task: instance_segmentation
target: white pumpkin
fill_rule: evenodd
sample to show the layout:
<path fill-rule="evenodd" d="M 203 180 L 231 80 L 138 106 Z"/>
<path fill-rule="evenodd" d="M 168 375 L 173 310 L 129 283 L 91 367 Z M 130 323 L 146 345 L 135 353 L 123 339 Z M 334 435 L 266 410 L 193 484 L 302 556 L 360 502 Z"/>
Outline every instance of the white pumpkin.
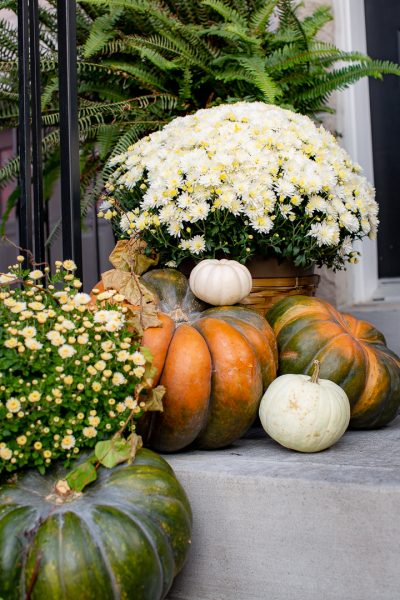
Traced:
<path fill-rule="evenodd" d="M 248 269 L 243 265 L 237 261 L 224 259 L 219 260 L 215 259 L 205 259 L 196 265 L 196 267 L 192 270 L 189 281 L 190 287 L 195 296 L 208 303 L 215 306 L 236 304 L 250 293 L 252 286 L 252 278 Z"/>
<path fill-rule="evenodd" d="M 260 419 L 263 427 L 269 436 L 285 447 L 302 452 L 318 452 L 331 446 L 339 440 L 347 429 L 350 419 L 350 404 L 346 393 L 336 384 L 330 380 L 318 379 L 319 367 L 319 361 L 314 361 L 315 365 L 312 377 L 299 374 L 289 374 L 283 375 L 274 380 L 268 388 L 261 401 L 259 412 Z"/>

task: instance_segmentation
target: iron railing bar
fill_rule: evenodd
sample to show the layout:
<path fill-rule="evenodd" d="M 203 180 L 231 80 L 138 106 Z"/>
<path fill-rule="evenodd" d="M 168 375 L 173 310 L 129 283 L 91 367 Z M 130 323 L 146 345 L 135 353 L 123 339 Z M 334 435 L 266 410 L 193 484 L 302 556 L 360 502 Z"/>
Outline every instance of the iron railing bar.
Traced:
<path fill-rule="evenodd" d="M 39 19 L 38 0 L 29 0 L 30 49 L 31 94 L 32 132 L 32 158 L 33 208 L 34 228 L 35 234 L 34 238 L 35 260 L 39 263 L 44 263 L 46 259 L 45 254 L 45 237 L 44 222 L 45 216 L 43 204 L 42 151 L 41 147 L 42 139 L 41 114 L 41 83 L 40 78 Z"/>
<path fill-rule="evenodd" d="M 99 226 L 97 214 L 98 210 L 97 203 L 95 200 L 93 207 L 94 230 L 95 242 L 96 265 L 97 277 L 98 282 L 101 278 L 101 272 L 100 255 L 99 232 Z"/>
<path fill-rule="evenodd" d="M 28 0 L 18 0 L 18 50 L 19 104 L 18 137 L 18 150 L 20 161 L 20 168 L 19 183 L 20 187 L 19 210 L 19 244 L 22 253 L 27 259 L 33 251 L 33 236 L 31 178 L 31 150 L 30 105 L 29 66 L 29 13 Z"/>
<path fill-rule="evenodd" d="M 61 203 L 62 225 L 63 253 L 64 259 L 72 258 L 78 266 L 77 275 L 82 278 L 82 248 L 80 202 L 79 134 L 78 121 L 77 86 L 76 26 L 76 0 L 61 0 L 57 3 L 58 29 L 59 77 L 60 116 L 60 145 L 61 167 Z"/>

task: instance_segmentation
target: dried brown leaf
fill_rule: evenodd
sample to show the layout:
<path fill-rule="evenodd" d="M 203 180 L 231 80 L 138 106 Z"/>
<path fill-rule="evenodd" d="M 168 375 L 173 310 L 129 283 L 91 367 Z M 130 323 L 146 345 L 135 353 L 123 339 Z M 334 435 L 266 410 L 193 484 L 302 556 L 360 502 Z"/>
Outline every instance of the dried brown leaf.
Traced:
<path fill-rule="evenodd" d="M 147 246 L 146 242 L 145 242 L 139 238 L 134 237 L 129 240 L 122 240 L 118 241 L 109 258 L 110 262 L 115 268 L 123 271 L 132 272 L 132 271 L 138 275 L 141 275 L 151 267 L 157 265 L 159 257 L 157 253 L 153 252 L 149 255 L 145 254 L 145 250 Z"/>

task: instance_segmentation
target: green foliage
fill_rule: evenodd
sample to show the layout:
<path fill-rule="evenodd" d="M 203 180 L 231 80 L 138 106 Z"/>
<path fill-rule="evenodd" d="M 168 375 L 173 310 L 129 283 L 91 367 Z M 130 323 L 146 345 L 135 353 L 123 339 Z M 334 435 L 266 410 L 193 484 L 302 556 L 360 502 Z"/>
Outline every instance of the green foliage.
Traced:
<path fill-rule="evenodd" d="M 48 269 L 31 271 L 15 264 L 7 275 L 0 272 L 0 472 L 12 472 L 18 468 L 35 467 L 42 473 L 58 458 L 68 465 L 85 449 L 94 448 L 101 441 L 103 450 L 107 448 L 106 438 L 126 429 L 133 434 L 135 423 L 145 410 L 154 410 L 153 393 L 147 393 L 150 382 L 147 376 L 151 368 L 148 351 L 142 354 L 138 330 L 126 314 L 121 299 L 107 291 L 92 304 L 90 296 L 79 292 L 81 282 L 74 277 L 75 264 L 69 260 L 56 264 L 55 274 L 49 278 Z M 69 484 L 75 489 L 88 483 L 94 473 L 77 471 Z M 119 460 L 123 442 L 116 442 L 106 460 L 98 456 L 99 461 L 108 465 Z M 129 456 L 134 456 L 131 443 Z"/>
<path fill-rule="evenodd" d="M 92 0 L 78 0 L 77 27 L 79 94 L 79 113 L 82 181 L 86 182 L 83 197 L 92 200 L 108 175 L 107 162 L 110 157 L 123 151 L 141 137 L 159 128 L 175 117 L 217 104 L 242 100 L 255 100 L 278 104 L 312 116 L 329 111 L 328 100 L 333 90 L 343 89 L 365 76 L 380 77 L 384 74 L 400 74 L 400 66 L 372 60 L 358 53 L 348 53 L 317 40 L 318 32 L 332 17 L 329 7 L 319 7 L 309 16 L 300 19 L 297 3 L 293 0 Z M 42 61 L 42 105 L 45 136 L 43 142 L 45 161 L 53 162 L 58 153 L 58 96 L 56 14 L 57 0 L 52 0 L 40 9 L 40 30 Z M 18 88 L 16 26 L 0 19 L 0 130 L 17 126 L 16 104 Z M 0 171 L 0 185 L 4 185 L 18 174 L 18 162 L 13 158 Z M 0 5 L 16 13 L 16 0 L 3 0 Z"/>

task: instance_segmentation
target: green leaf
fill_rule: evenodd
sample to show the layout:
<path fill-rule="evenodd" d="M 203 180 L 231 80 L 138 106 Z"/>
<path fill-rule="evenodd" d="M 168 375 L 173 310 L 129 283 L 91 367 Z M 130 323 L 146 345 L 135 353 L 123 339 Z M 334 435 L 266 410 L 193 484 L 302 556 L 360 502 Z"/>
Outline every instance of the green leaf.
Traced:
<path fill-rule="evenodd" d="M 65 479 L 72 490 L 76 492 L 80 492 L 88 485 L 97 479 L 97 472 L 93 464 L 89 461 L 85 461 L 69 472 Z"/>
<path fill-rule="evenodd" d="M 145 358 L 147 362 L 152 362 L 153 358 L 153 356 L 150 350 L 150 349 L 145 346 L 141 346 L 143 347 L 140 347 L 140 352 L 142 353 Z"/>
<path fill-rule="evenodd" d="M 95 447 L 95 456 L 101 464 L 107 468 L 112 468 L 121 463 L 128 461 L 131 455 L 131 445 L 125 438 L 120 437 L 109 440 L 98 442 Z"/>

